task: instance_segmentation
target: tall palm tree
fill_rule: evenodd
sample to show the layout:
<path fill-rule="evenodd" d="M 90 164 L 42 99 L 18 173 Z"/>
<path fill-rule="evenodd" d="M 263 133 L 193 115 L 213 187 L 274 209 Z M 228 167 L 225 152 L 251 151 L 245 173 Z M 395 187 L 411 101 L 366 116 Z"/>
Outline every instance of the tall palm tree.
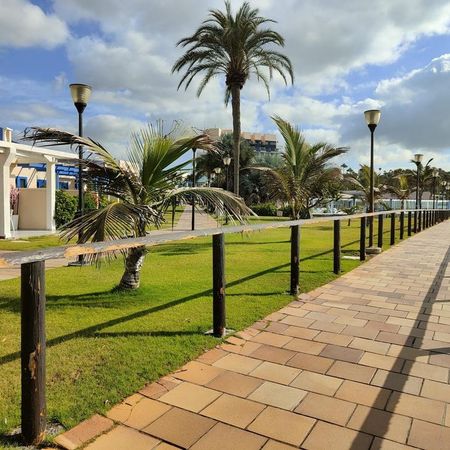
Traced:
<path fill-rule="evenodd" d="M 233 124 L 233 153 L 235 162 L 239 162 L 240 156 L 241 122 L 240 117 L 240 92 L 252 73 L 263 82 L 269 95 L 269 82 L 272 78 L 274 71 L 280 74 L 286 84 L 289 78 L 293 83 L 293 71 L 291 62 L 287 57 L 274 49 L 275 46 L 284 47 L 284 38 L 279 34 L 266 26 L 274 21 L 260 16 L 258 9 L 253 8 L 245 1 L 234 16 L 230 2 L 226 0 L 224 12 L 216 9 L 210 10 L 208 17 L 193 35 L 180 40 L 176 45 L 188 48 L 185 53 L 174 64 L 172 72 L 185 71 L 177 88 L 183 86 L 187 89 L 195 77 L 201 73 L 203 77 L 197 91 L 199 97 L 210 80 L 220 75 L 225 75 L 225 102 L 227 106 L 231 97 Z M 239 163 L 234 165 L 234 192 L 239 196 Z"/>
<path fill-rule="evenodd" d="M 346 152 L 348 148 L 340 147 L 334 147 L 326 143 L 308 144 L 300 130 L 278 116 L 274 116 L 273 118 L 285 143 L 285 151 L 282 155 L 283 163 L 280 168 L 266 168 L 260 167 L 256 169 L 265 171 L 267 178 L 268 188 L 271 193 L 272 198 L 278 199 L 289 204 L 292 219 L 309 218 L 311 209 L 324 201 L 331 194 L 333 184 L 339 181 L 341 177 L 339 168 L 328 165 L 331 159 Z"/>
<path fill-rule="evenodd" d="M 419 171 L 419 194 L 418 192 L 419 203 L 418 207 L 421 208 L 422 200 L 423 195 L 426 189 L 431 187 L 430 185 L 433 177 L 432 172 L 431 162 L 434 160 L 431 157 L 424 166 L 421 162 L 417 162 L 412 158 L 411 162 L 416 165 L 416 170 L 410 170 L 411 175 L 414 177 L 414 180 L 417 180 L 417 174 Z M 417 184 L 414 191 L 415 193 L 417 190 Z"/>
<path fill-rule="evenodd" d="M 88 177 L 103 194 L 113 196 L 119 200 L 100 209 L 89 211 L 66 225 L 62 231 L 62 236 L 68 240 L 80 235 L 79 243 L 112 240 L 127 237 L 145 237 L 150 224 L 159 227 L 163 219 L 163 215 L 175 202 L 190 203 L 194 195 L 196 205 L 215 210 L 217 214 L 227 214 L 240 221 L 252 211 L 240 199 L 233 194 L 221 189 L 198 187 L 178 187 L 182 180 L 181 169 L 191 161 L 180 163 L 179 159 L 194 147 L 208 151 L 215 151 L 207 134 L 186 136 L 182 127 L 177 124 L 167 133 L 163 132 L 163 123 L 159 122 L 155 125 L 151 125 L 132 135 L 129 151 L 129 162 L 121 165 L 102 145 L 89 138 L 83 138 L 66 132 L 53 129 L 33 128 L 26 131 L 24 139 L 47 145 L 81 145 L 88 151 L 83 163 L 86 168 Z M 140 283 L 140 273 L 147 249 L 144 245 L 125 251 L 125 270 L 118 287 L 122 289 L 137 289 Z"/>

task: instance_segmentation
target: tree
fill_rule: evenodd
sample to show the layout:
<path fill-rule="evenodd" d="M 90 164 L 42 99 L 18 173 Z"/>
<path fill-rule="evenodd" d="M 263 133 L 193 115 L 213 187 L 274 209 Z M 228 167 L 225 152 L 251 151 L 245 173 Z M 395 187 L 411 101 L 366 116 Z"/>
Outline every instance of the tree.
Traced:
<path fill-rule="evenodd" d="M 262 81 L 269 95 L 269 82 L 272 78 L 274 72 L 278 73 L 287 85 L 288 76 L 293 83 L 293 71 L 291 62 L 287 57 L 274 49 L 275 46 L 284 47 L 284 38 L 278 33 L 267 27 L 268 23 L 276 22 L 260 16 L 258 9 L 251 8 L 249 2 L 244 2 L 235 15 L 233 15 L 230 2 L 226 0 L 224 12 L 216 9 L 210 10 L 208 17 L 192 36 L 180 40 L 176 45 L 188 48 L 185 53 L 175 62 L 171 72 L 185 71 L 177 88 L 183 85 L 186 90 L 199 73 L 203 76 L 197 91 L 197 96 L 200 96 L 206 85 L 214 78 L 220 75 L 225 75 L 225 105 L 231 99 L 233 123 L 233 154 L 235 163 L 240 161 L 241 122 L 240 115 L 240 92 L 251 74 L 255 75 L 258 81 Z M 239 196 L 239 164 L 234 165 L 234 192 Z"/>
<path fill-rule="evenodd" d="M 240 199 L 233 194 L 220 189 L 199 187 L 176 187 L 181 183 L 182 177 L 181 169 L 191 162 L 180 163 L 179 159 L 194 147 L 208 151 L 215 151 L 207 135 L 186 136 L 185 131 L 177 123 L 168 133 L 164 132 L 162 121 L 155 125 L 151 125 L 132 135 L 129 151 L 129 162 L 121 165 L 100 143 L 65 132 L 53 129 L 33 128 L 26 131 L 25 139 L 47 145 L 82 145 L 87 151 L 83 164 L 87 168 L 88 180 L 94 181 L 104 195 L 110 195 L 120 200 L 96 210 L 89 211 L 83 216 L 72 221 L 63 228 L 62 236 L 68 240 L 80 235 L 80 242 L 112 240 L 128 237 L 145 237 L 150 224 L 158 228 L 163 220 L 163 215 L 175 202 L 190 203 L 193 195 L 196 204 L 213 209 L 218 214 L 227 214 L 240 221 L 251 212 Z M 139 287 L 140 273 L 147 249 L 144 245 L 125 251 L 125 270 L 118 287 L 122 289 L 135 289 Z"/>
<path fill-rule="evenodd" d="M 423 194 L 426 188 L 430 188 L 430 184 L 433 177 L 432 172 L 433 170 L 430 164 L 433 159 L 432 157 L 424 166 L 421 162 L 416 162 L 415 160 L 411 160 L 412 163 L 416 165 L 416 170 L 409 171 L 416 181 L 417 179 L 417 173 L 419 173 L 419 194 L 418 192 L 419 205 L 416 207 L 421 208 Z M 417 190 L 417 180 L 416 185 L 414 192 L 418 191 Z"/>
<path fill-rule="evenodd" d="M 404 209 L 405 201 L 409 199 L 412 191 L 410 179 L 408 176 L 403 174 L 404 175 L 397 175 L 393 180 L 392 184 L 387 186 L 387 190 L 394 194 L 401 202 L 401 209 Z"/>
<path fill-rule="evenodd" d="M 341 179 L 340 169 L 329 165 L 330 160 L 346 152 L 348 148 L 340 147 L 334 147 L 323 142 L 312 145 L 308 144 L 299 129 L 277 115 L 273 119 L 276 124 L 285 144 L 285 150 L 282 155 L 283 163 L 281 167 L 275 169 L 259 167 L 258 170 L 264 171 L 267 176 L 268 188 L 271 193 L 272 198 L 288 203 L 292 219 L 306 218 L 310 216 L 310 209 L 321 203 L 331 195 L 333 185 Z"/>

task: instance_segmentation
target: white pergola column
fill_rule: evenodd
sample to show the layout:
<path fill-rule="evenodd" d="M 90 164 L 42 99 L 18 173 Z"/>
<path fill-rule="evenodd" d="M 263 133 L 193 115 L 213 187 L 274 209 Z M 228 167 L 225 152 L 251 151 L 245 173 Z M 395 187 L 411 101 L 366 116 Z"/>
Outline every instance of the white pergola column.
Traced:
<path fill-rule="evenodd" d="M 54 216 L 55 216 L 55 202 L 56 180 L 55 162 L 54 158 L 46 157 L 47 161 L 46 164 L 46 229 L 50 231 L 56 231 Z"/>
<path fill-rule="evenodd" d="M 12 147 L 8 148 L 3 148 L 3 153 L 0 154 L 0 238 L 11 238 L 11 223 L 10 200 L 10 166 L 15 157 L 15 149 Z"/>

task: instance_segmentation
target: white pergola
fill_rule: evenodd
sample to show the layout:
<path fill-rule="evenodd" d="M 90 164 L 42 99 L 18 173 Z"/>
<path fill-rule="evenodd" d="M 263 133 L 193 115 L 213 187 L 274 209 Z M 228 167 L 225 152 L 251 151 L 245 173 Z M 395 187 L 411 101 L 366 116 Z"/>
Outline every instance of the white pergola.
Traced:
<path fill-rule="evenodd" d="M 11 166 L 18 163 L 46 163 L 46 229 L 49 231 L 55 231 L 54 215 L 55 209 L 56 176 L 55 165 L 59 161 L 77 160 L 77 156 L 71 153 L 44 148 L 31 146 L 3 140 L 0 140 L 0 238 L 8 238 L 12 236 L 11 229 L 10 193 L 11 187 Z"/>

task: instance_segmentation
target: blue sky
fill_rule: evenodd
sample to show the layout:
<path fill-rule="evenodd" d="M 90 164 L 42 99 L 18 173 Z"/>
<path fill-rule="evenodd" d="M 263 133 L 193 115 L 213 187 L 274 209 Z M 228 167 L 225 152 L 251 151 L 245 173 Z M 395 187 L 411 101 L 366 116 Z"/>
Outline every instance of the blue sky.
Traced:
<path fill-rule="evenodd" d="M 250 0 L 251 5 L 259 7 L 262 15 L 276 19 L 278 23 L 272 26 L 286 38 L 285 52 L 294 64 L 295 84 L 286 88 L 279 79 L 273 80 L 271 98 L 269 102 L 262 86 L 251 78 L 242 92 L 242 119 L 244 131 L 274 132 L 270 116 L 276 113 L 298 124 L 310 141 L 324 140 L 333 144 L 351 147 L 342 161 L 353 167 L 368 161 L 368 131 L 361 115 L 366 108 L 381 107 L 382 119 L 376 135 L 376 166 L 384 168 L 407 167 L 413 154 L 419 152 L 435 159 L 436 165 L 450 170 L 450 120 L 447 111 L 450 99 L 450 2 L 437 0 L 380 0 L 376 2 L 365 0 L 321 0 L 285 0 L 263 0 Z M 170 68 L 181 52 L 175 45 L 179 39 L 193 32 L 211 8 L 223 7 L 221 0 L 86 0 L 2 0 L 0 6 L 0 125 L 12 127 L 18 135 L 25 127 L 36 125 L 57 127 L 75 131 L 76 117 L 68 89 L 69 82 L 92 83 L 94 92 L 85 114 L 87 134 L 105 144 L 119 157 L 125 157 L 130 132 L 160 117 L 169 122 L 180 119 L 195 127 L 231 127 L 231 110 L 223 105 L 223 80 L 215 80 L 199 99 L 195 95 L 195 86 L 187 91 L 177 92 L 178 75 L 171 75 Z M 242 3 L 236 0 L 231 2 L 235 8 Z"/>

